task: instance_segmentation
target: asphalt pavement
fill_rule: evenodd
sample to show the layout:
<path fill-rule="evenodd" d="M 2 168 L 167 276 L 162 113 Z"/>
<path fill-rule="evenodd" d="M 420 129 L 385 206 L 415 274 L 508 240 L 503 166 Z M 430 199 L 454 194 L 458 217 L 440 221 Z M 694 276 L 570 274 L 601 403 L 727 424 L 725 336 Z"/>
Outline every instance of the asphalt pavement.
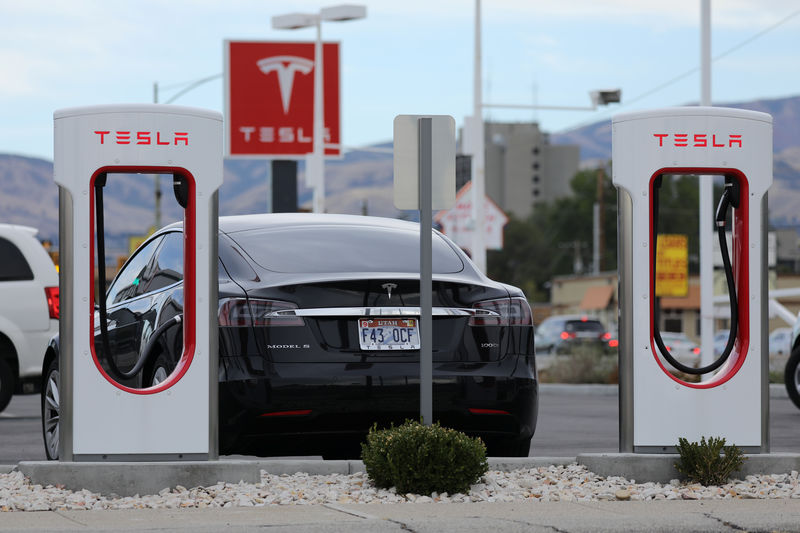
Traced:
<path fill-rule="evenodd" d="M 248 531 L 302 532 L 361 531 L 465 532 L 494 530 L 535 532 L 672 531 L 800 531 L 800 500 L 781 499 L 777 500 L 746 500 L 611 502 L 454 503 L 440 504 L 331 504 L 219 509 L 156 509 L 97 511 L 57 511 L 0 513 L 0 531 L 102 531 L 113 530 L 158 532 L 165 531 L 231 532 Z M 612 386 L 557 386 L 543 386 L 541 393 L 539 422 L 530 453 L 532 457 L 571 456 L 587 452 L 618 452 L 618 410 L 616 389 Z M 0 414 L 0 464 L 43 459 L 43 451 L 39 434 L 38 397 L 16 397 L 5 413 Z M 800 411 L 776 389 L 771 399 L 770 427 L 773 452 L 800 453 Z"/>

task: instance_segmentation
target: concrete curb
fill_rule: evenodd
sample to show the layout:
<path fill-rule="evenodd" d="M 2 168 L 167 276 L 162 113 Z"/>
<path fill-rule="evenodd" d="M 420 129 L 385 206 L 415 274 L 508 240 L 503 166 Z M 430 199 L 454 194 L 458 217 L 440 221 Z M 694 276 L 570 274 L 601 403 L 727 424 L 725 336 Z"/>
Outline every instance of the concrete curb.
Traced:
<path fill-rule="evenodd" d="M 0 474 L 6 474 L 11 472 L 17 468 L 17 466 L 15 465 L 4 465 L 0 464 Z"/>
<path fill-rule="evenodd" d="M 359 460 L 282 460 L 235 460 L 168 462 L 67 462 L 41 461 L 21 462 L 18 468 L 32 483 L 42 485 L 60 485 L 71 490 L 88 490 L 96 493 L 126 496 L 156 494 L 165 488 L 173 488 L 179 485 L 188 488 L 214 485 L 221 482 L 230 483 L 260 483 L 262 470 L 275 475 L 305 473 L 313 475 L 349 474 L 366 471 L 363 462 Z M 538 468 L 555 464 L 569 464 L 575 462 L 575 457 L 530 457 L 526 458 L 488 458 L 490 470 L 508 471 L 518 469 Z"/>
<path fill-rule="evenodd" d="M 258 483 L 261 479 L 261 471 L 276 475 L 302 473 L 313 475 L 349 474 L 366 471 L 361 460 L 341 460 L 337 461 L 315 460 L 276 459 L 272 460 L 238 460 L 167 462 L 63 462 L 46 461 L 21 462 L 17 468 L 36 485 L 60 485 L 72 490 L 86 490 L 106 495 L 129 496 L 155 494 L 166 488 L 209 486 L 219 483 Z M 596 474 L 605 477 L 622 477 L 639 482 L 669 483 L 672 479 L 683 479 L 673 465 L 680 457 L 675 454 L 587 453 L 572 457 L 488 458 L 489 470 L 506 471 L 564 465 L 576 462 Z M 748 475 L 765 474 L 785 474 L 800 470 L 800 453 L 773 453 L 769 454 L 748 454 L 742 470 L 734 474 L 741 479 Z M 12 471 L 16 467 L 8 466 L 6 472 Z"/>
<path fill-rule="evenodd" d="M 577 462 L 596 474 L 605 477 L 618 476 L 639 482 L 649 482 L 668 483 L 674 479 L 686 479 L 674 467 L 675 462 L 680 458 L 678 454 L 589 453 L 577 455 Z M 793 471 L 800 471 L 800 454 L 790 453 L 772 453 L 768 454 L 745 454 L 746 459 L 741 470 L 734 473 L 734 478 L 742 479 L 748 475 L 771 474 L 787 474 Z"/>
<path fill-rule="evenodd" d="M 539 383 L 539 393 L 586 395 L 618 395 L 618 384 L 576 384 L 554 383 Z M 789 397 L 784 384 L 769 384 L 769 397 L 777 399 Z"/>

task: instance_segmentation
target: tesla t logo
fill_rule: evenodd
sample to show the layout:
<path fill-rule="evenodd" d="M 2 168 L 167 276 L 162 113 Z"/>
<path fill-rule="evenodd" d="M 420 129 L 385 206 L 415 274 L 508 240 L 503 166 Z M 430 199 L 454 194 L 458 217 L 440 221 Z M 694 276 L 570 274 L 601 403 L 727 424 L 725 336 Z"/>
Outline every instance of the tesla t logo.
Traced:
<path fill-rule="evenodd" d="M 742 134 L 732 134 L 724 135 L 700 133 L 693 134 L 685 133 L 654 133 L 653 135 L 658 141 L 658 147 L 670 146 L 679 147 L 735 148 L 742 148 Z"/>
<path fill-rule="evenodd" d="M 387 291 L 387 295 L 389 300 L 391 300 L 392 291 L 397 288 L 397 284 L 393 283 L 386 283 L 380 286 Z"/>
<path fill-rule="evenodd" d="M 188 147 L 189 141 L 189 132 L 175 132 L 169 133 L 158 131 L 153 132 L 149 131 L 123 131 L 95 130 L 94 133 L 98 136 L 100 145 L 108 144 L 127 145 L 131 144 L 165 146 L 181 144 Z"/>
<path fill-rule="evenodd" d="M 306 58 L 294 56 L 275 56 L 262 59 L 257 62 L 258 66 L 262 73 L 268 74 L 274 71 L 277 73 L 282 105 L 284 114 L 288 114 L 290 104 L 295 73 L 308 74 L 313 68 L 314 62 Z"/>

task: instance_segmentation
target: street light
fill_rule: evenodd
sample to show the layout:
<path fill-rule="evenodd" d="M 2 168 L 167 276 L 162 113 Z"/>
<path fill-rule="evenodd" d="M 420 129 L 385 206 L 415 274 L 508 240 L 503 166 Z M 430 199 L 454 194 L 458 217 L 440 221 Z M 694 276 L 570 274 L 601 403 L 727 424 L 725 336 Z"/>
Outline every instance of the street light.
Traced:
<path fill-rule="evenodd" d="M 472 154 L 471 176 L 473 200 L 472 205 L 472 215 L 475 229 L 472 234 L 472 259 L 481 271 L 486 273 L 486 247 L 483 232 L 485 226 L 483 200 L 485 196 L 484 127 L 483 108 L 536 109 L 594 111 L 600 105 L 621 102 L 621 89 L 596 90 L 589 92 L 592 106 L 553 106 L 502 104 L 491 104 L 482 102 L 481 71 L 481 1 L 475 0 L 474 59 L 473 114 L 465 119 L 463 130 L 463 152 Z"/>
<path fill-rule="evenodd" d="M 366 18 L 366 6 L 346 4 L 322 8 L 318 14 L 294 13 L 272 17 L 272 29 L 298 29 L 312 27 L 316 27 L 314 82 L 314 90 L 313 113 L 314 117 L 313 132 L 313 148 L 311 153 L 306 156 L 306 181 L 313 189 L 312 211 L 316 213 L 324 212 L 325 189 L 324 180 L 324 124 L 323 73 L 321 26 L 322 21 L 346 21 Z"/>

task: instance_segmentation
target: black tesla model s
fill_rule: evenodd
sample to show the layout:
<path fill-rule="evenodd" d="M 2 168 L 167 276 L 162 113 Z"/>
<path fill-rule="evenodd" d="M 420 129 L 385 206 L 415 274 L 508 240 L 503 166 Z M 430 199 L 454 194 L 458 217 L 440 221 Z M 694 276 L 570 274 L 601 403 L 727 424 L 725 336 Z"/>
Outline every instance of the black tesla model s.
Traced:
<path fill-rule="evenodd" d="M 219 410 L 220 454 L 358 456 L 358 445 L 374 422 L 383 427 L 419 417 L 419 224 L 392 219 L 348 215 L 274 214 L 223 217 L 219 218 Z M 521 289 L 487 279 L 461 250 L 439 232 L 433 237 L 433 416 L 444 425 L 484 439 L 491 456 L 527 456 L 536 424 L 538 399 L 531 310 Z M 181 327 L 160 327 L 182 312 L 182 226 L 174 223 L 150 237 L 125 264 L 107 291 L 107 344 L 95 340 L 98 351 L 106 346 L 120 372 L 129 372 L 145 349 L 149 353 L 140 373 L 124 384 L 142 387 L 160 382 L 171 372 L 182 352 Z M 47 413 L 43 413 L 47 445 Z"/>

